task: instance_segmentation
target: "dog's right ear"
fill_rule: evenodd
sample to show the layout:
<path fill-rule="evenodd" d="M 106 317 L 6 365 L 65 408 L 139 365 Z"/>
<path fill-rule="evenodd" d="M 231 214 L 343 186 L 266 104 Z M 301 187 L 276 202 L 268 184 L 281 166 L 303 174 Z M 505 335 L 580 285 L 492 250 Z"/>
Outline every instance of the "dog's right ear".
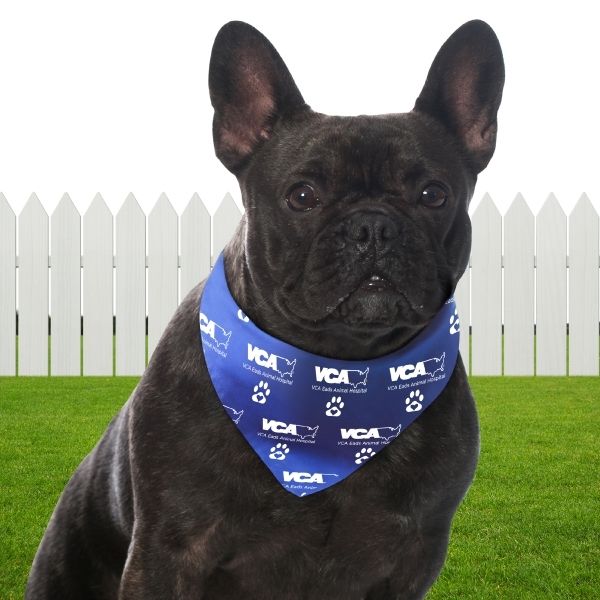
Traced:
<path fill-rule="evenodd" d="M 272 130 L 276 122 L 298 111 L 310 108 L 304 101 L 290 73 L 281 57 L 268 39 L 252 26 L 242 21 L 230 21 L 220 29 L 214 41 L 209 68 L 209 91 L 212 105 L 215 110 L 213 122 L 213 138 L 216 155 L 231 172 L 238 175 L 258 146 L 271 137 Z"/>

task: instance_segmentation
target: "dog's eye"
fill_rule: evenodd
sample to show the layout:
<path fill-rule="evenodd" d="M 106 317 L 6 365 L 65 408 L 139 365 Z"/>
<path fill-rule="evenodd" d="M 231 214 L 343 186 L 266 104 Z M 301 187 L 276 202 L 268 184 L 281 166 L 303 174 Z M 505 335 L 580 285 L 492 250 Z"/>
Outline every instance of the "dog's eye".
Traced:
<path fill-rule="evenodd" d="M 444 205 L 448 197 L 448 192 L 443 186 L 437 183 L 430 183 L 423 189 L 421 197 L 421 203 L 425 206 L 432 208 L 438 208 Z"/>
<path fill-rule="evenodd" d="M 315 191 L 311 186 L 305 183 L 297 185 L 290 190 L 286 196 L 286 200 L 289 208 L 295 211 L 300 211 L 302 212 L 310 210 L 320 204 L 319 200 Z"/>

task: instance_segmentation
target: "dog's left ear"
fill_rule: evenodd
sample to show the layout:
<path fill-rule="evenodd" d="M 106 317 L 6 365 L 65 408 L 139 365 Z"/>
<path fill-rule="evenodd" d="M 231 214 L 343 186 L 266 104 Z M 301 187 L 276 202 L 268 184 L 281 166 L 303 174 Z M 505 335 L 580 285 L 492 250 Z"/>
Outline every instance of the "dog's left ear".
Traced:
<path fill-rule="evenodd" d="M 474 172 L 478 173 L 485 168 L 492 156 L 495 148 L 497 128 L 497 112 L 500 104 L 504 82 L 504 63 L 500 44 L 492 28 L 482 20 L 473 20 L 466 23 L 456 30 L 439 51 L 430 69 L 424 86 L 413 110 L 431 115 L 442 123 L 457 136 L 465 148 Z"/>
<path fill-rule="evenodd" d="M 210 59 L 209 74 L 209 89 L 211 102 L 214 108 L 213 129 L 213 138 L 216 155 L 230 171 L 237 175 L 260 144 L 270 138 L 275 123 L 290 116 L 301 109 L 310 109 L 303 99 L 290 73 L 280 55 L 265 36 L 249 24 L 241 21 L 230 21 L 219 30 L 215 39 Z"/>

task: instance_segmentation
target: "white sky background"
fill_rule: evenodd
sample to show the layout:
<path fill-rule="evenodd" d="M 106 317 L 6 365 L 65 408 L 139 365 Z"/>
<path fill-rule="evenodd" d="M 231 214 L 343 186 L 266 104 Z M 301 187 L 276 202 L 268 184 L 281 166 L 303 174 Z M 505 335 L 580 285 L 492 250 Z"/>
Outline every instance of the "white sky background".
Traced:
<path fill-rule="evenodd" d="M 331 114 L 350 115 L 410 111 L 436 53 L 448 36 L 465 21 L 479 17 L 494 27 L 503 48 L 506 74 L 496 153 L 487 169 L 480 176 L 473 207 L 487 190 L 504 213 L 517 192 L 522 192 L 536 213 L 549 192 L 554 192 L 568 213 L 584 190 L 600 210 L 599 153 L 600 36 L 593 3 L 574 0 L 568 3 L 538 2 L 507 4 L 466 0 L 437 2 L 327 1 L 162 1 L 0 0 L 0 189 L 18 213 L 31 192 L 36 192 L 49 214 L 67 191 L 82 214 L 99 191 L 115 213 L 131 190 L 147 214 L 163 190 L 180 214 L 194 191 L 199 193 L 212 213 L 227 190 L 241 204 L 237 181 L 214 156 L 211 130 L 213 113 L 208 94 L 208 70 L 211 48 L 218 29 L 229 20 L 244 20 L 262 31 L 281 54 L 304 97 L 314 110 Z"/>

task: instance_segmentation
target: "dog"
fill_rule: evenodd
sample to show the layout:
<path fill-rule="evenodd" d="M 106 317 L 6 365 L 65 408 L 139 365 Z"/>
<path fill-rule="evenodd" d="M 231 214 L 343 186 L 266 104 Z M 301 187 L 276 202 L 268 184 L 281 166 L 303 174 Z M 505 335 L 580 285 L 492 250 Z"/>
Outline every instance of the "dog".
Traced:
<path fill-rule="evenodd" d="M 299 496 L 280 484 L 236 428 L 245 418 L 240 409 L 222 406 L 207 368 L 207 351 L 199 342 L 199 301 L 203 302 L 206 280 L 194 288 L 178 307 L 135 390 L 91 453 L 84 458 L 60 497 L 33 562 L 26 591 L 27 600 L 189 599 L 224 600 L 421 599 L 435 581 L 445 561 L 452 518 L 473 479 L 479 452 L 478 418 L 462 361 L 459 355 L 438 398 L 407 428 L 384 422 L 388 444 L 357 469 L 324 490 Z M 488 24 L 474 19 L 456 30 L 437 53 L 412 111 L 381 115 L 335 116 L 314 112 L 303 98 L 279 53 L 259 31 L 240 20 L 227 23 L 217 33 L 210 60 L 209 91 L 214 113 L 213 134 L 216 157 L 238 178 L 246 213 L 222 255 L 225 276 L 242 319 L 281 341 L 312 355 L 347 361 L 376 360 L 408 345 L 426 329 L 452 295 L 470 257 L 471 232 L 468 207 L 478 175 L 490 161 L 496 145 L 497 117 L 504 81 L 504 64 L 498 39 Z M 285 354 L 278 377 L 288 378 L 301 368 Z M 351 382 L 359 392 L 372 374 L 358 368 Z M 447 352 L 423 372 L 451 369 Z M 307 444 L 322 435 L 307 422 Z M 218 350 L 232 343 L 222 328 Z M 410 410 L 420 409 L 418 389 Z M 255 398 L 266 396 L 265 383 Z"/>

